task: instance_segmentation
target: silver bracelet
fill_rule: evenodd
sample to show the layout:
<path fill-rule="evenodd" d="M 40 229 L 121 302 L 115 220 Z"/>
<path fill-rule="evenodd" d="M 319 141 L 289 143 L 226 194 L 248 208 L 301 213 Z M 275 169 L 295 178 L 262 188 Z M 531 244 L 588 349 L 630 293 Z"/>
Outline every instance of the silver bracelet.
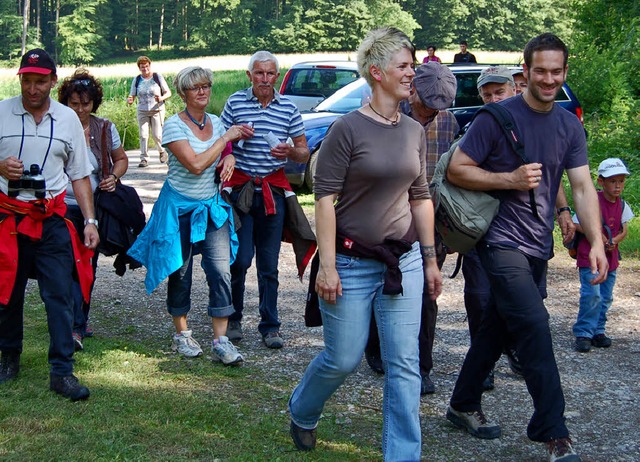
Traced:
<path fill-rule="evenodd" d="M 436 258 L 436 253 L 435 246 L 420 246 L 420 251 L 423 258 L 427 259 L 432 258 Z"/>

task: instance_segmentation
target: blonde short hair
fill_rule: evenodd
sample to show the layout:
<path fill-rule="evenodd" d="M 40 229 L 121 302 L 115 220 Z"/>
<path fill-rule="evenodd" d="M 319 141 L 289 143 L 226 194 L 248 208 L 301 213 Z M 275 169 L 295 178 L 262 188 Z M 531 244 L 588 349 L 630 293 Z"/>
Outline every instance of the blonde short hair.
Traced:
<path fill-rule="evenodd" d="M 369 69 L 373 65 L 383 70 L 387 67 L 395 53 L 404 48 L 410 51 L 415 63 L 415 47 L 408 36 L 403 32 L 398 29 L 391 27 L 385 27 L 372 30 L 365 37 L 358 48 L 357 55 L 358 69 L 360 73 L 367 81 L 371 86 L 374 81 Z"/>
<path fill-rule="evenodd" d="M 212 71 L 198 66 L 190 66 L 179 71 L 174 79 L 174 86 L 180 97 L 184 99 L 185 97 L 186 91 L 197 85 L 212 85 L 213 77 Z"/>

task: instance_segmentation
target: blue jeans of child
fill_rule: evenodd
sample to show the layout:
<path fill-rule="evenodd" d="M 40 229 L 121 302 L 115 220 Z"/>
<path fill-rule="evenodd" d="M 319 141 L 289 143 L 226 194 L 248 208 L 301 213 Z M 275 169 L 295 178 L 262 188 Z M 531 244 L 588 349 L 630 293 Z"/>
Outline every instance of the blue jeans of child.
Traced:
<path fill-rule="evenodd" d="M 209 317 L 227 317 L 234 312 L 231 297 L 230 248 L 229 225 L 227 221 L 221 228 L 216 229 L 212 221 L 209 219 L 204 241 L 194 243 L 190 243 L 191 230 L 190 226 L 191 213 L 179 217 L 180 232 L 183 266 L 169 276 L 167 295 L 167 310 L 173 317 L 187 314 L 191 307 L 191 296 L 193 261 L 193 255 L 201 254 L 201 265 L 205 273 L 209 290 L 208 313 Z"/>
<path fill-rule="evenodd" d="M 597 285 L 592 285 L 591 282 L 595 277 L 590 268 L 579 268 L 580 280 L 581 284 L 580 293 L 579 311 L 576 322 L 573 327 L 573 332 L 576 337 L 581 337 L 592 338 L 596 335 L 605 333 L 605 326 L 607 319 L 607 313 L 613 301 L 613 289 L 615 285 L 616 277 L 616 270 L 609 272 L 605 281 Z"/>
<path fill-rule="evenodd" d="M 273 215 L 265 215 L 264 202 L 262 192 L 255 192 L 251 209 L 246 214 L 239 212 L 241 226 L 238 231 L 239 247 L 236 259 L 231 269 L 232 279 L 233 302 L 235 313 L 230 316 L 230 320 L 238 321 L 242 320 L 242 313 L 244 306 L 244 299 L 246 275 L 255 253 L 259 295 L 259 310 L 261 318 L 258 329 L 263 336 L 270 332 L 279 331 L 280 325 L 278 314 L 277 303 L 279 282 L 278 277 L 278 265 L 285 214 L 285 197 L 277 193 L 273 195 L 277 212 Z M 238 198 L 238 192 L 231 195 L 232 203 Z"/>
<path fill-rule="evenodd" d="M 320 301 L 323 324 L 325 349 L 310 363 L 301 381 L 292 394 L 289 403 L 292 420 L 302 428 L 311 429 L 316 427 L 325 403 L 356 367 L 360 364 L 369 333 L 370 318 L 373 314 L 376 318 L 381 345 L 381 353 L 385 369 L 384 382 L 382 448 L 385 461 L 420 461 L 421 435 L 419 416 L 420 384 L 418 357 L 418 339 L 424 277 L 422 261 L 417 243 L 401 259 L 403 294 L 394 296 L 382 294 L 385 265 L 377 260 L 352 257 L 336 254 L 336 266 L 342 285 L 343 295 L 339 296 L 335 305 Z"/>

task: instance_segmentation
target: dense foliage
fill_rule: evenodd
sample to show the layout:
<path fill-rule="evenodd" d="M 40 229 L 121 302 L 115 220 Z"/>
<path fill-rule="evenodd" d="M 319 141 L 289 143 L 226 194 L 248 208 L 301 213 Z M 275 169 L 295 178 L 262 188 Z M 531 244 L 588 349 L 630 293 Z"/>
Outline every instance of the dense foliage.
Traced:
<path fill-rule="evenodd" d="M 500 5 L 483 0 L 349 0 L 41 0 L 31 0 L 27 10 L 28 22 L 26 47 L 41 46 L 55 53 L 59 62 L 68 65 L 103 63 L 105 59 L 125 52 L 143 49 L 170 49 L 180 53 L 196 51 L 206 54 L 247 54 L 259 48 L 267 48 L 275 52 L 345 51 L 354 50 L 366 31 L 376 26 L 392 25 L 403 30 L 413 37 L 419 49 L 425 49 L 429 43 L 441 47 L 450 47 L 462 39 L 468 40 L 472 49 L 499 50 L 521 50 L 528 37 L 549 29 L 565 36 L 570 24 L 569 7 L 567 3 L 550 7 L 542 0 L 531 0 L 525 4 L 514 0 L 504 0 Z M 3 0 L 0 4 L 0 60 L 15 59 L 21 54 L 22 28 L 25 0 Z"/>

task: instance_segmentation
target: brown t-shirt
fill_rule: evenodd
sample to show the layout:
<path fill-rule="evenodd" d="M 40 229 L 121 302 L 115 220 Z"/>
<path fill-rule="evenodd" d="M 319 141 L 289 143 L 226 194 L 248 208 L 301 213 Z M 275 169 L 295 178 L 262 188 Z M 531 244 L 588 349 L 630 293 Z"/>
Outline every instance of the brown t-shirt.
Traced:
<path fill-rule="evenodd" d="M 356 110 L 336 120 L 330 128 L 320 148 L 314 180 L 314 191 L 316 200 L 328 195 L 339 194 L 335 208 L 338 231 L 356 241 L 368 245 L 379 245 L 386 239 L 405 239 L 409 236 L 416 236 L 409 201 L 430 198 L 425 170 L 426 159 L 425 136 L 422 126 L 406 115 L 402 115 L 397 126 L 379 123 Z"/>

